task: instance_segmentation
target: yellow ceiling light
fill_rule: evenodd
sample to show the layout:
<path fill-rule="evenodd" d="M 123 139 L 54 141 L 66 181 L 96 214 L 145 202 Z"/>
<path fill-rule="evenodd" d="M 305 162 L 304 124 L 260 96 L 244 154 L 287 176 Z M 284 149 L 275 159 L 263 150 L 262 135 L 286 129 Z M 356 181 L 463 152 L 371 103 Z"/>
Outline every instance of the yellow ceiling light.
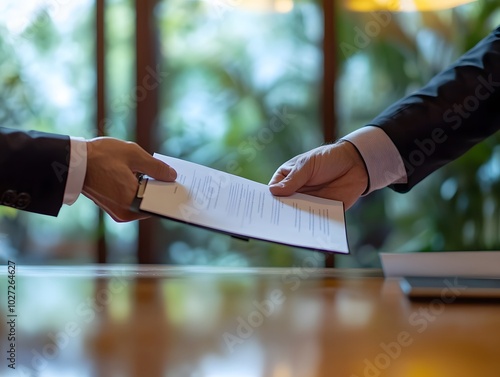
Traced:
<path fill-rule="evenodd" d="M 283 13 L 287 13 L 293 10 L 294 6 L 293 0 L 275 0 L 274 3 L 274 8 L 276 12 Z"/>
<path fill-rule="evenodd" d="M 476 0 L 344 0 L 345 9 L 358 12 L 377 11 L 393 11 L 400 12 L 423 11 L 433 11 L 453 8 L 464 4 L 478 1 Z"/>
<path fill-rule="evenodd" d="M 294 6 L 294 0 L 238 0 L 234 3 L 240 7 L 247 10 L 262 12 L 266 12 L 287 13 L 293 10 Z"/>

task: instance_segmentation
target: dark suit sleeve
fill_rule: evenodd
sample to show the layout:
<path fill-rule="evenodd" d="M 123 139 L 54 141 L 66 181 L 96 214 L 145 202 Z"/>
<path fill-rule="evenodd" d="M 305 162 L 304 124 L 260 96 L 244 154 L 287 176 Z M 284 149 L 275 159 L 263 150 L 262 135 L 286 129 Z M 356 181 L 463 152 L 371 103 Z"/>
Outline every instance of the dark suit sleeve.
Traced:
<path fill-rule="evenodd" d="M 433 78 L 425 87 L 391 106 L 372 121 L 371 125 L 381 127 L 394 143 L 402 157 L 408 177 L 408 184 L 392 184 L 391 188 L 399 192 L 406 192 L 432 172 L 463 154 L 477 143 L 496 132 L 500 127 L 500 27 L 499 27 L 445 70 Z"/>
<path fill-rule="evenodd" d="M 68 166 L 70 151 L 70 137 L 33 131 L 26 132 L 0 127 L 0 204 L 9 206 L 27 211 L 56 216 L 62 206 L 68 171 Z"/>

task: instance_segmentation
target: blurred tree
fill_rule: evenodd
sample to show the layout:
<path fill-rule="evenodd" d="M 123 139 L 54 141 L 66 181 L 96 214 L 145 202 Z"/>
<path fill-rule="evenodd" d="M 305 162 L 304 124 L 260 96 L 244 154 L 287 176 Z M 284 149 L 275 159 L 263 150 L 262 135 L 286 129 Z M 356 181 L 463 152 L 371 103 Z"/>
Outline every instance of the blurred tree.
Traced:
<path fill-rule="evenodd" d="M 12 1 L 2 1 L 0 17 L 0 124 L 5 127 L 29 129 L 88 137 L 93 126 L 93 111 L 94 69 L 92 64 L 94 40 L 92 31 L 93 3 L 88 0 L 49 4 L 45 1 L 16 2 Z M 81 200 L 71 208 L 63 208 L 58 218 L 47 217 L 0 207 L 0 255 L 7 249 L 19 263 L 73 262 L 92 259 L 92 240 L 94 205 L 87 201 Z"/>
<path fill-rule="evenodd" d="M 409 193 L 402 195 L 385 189 L 362 199 L 348 214 L 347 218 L 353 255 L 349 257 L 338 257 L 339 263 L 346 266 L 379 266 L 377 253 L 381 251 L 400 251 L 485 250 L 500 248 L 499 223 L 500 179 L 499 136 L 495 135 L 475 147 L 464 156 L 436 172 L 422 182 Z M 340 124 L 342 134 L 363 126 L 387 106 L 422 85 L 488 34 L 500 24 L 500 4 L 496 1 L 480 1 L 453 9 L 436 12 L 385 13 L 389 20 L 386 25 L 381 25 L 380 32 L 369 39 L 365 46 L 349 56 L 342 55 L 340 49 L 341 67 L 339 82 Z M 341 41 L 355 41 L 367 23 L 374 20 L 374 13 L 354 13 L 339 9 L 338 33 Z M 363 100 L 350 102 L 356 90 L 365 91 Z M 361 88 L 351 88 L 352 82 L 361 82 Z"/>
<path fill-rule="evenodd" d="M 158 139 L 163 140 L 162 153 L 193 161 L 264 183 L 268 182 L 277 167 L 286 160 L 321 143 L 320 96 L 322 72 L 322 57 L 321 44 L 323 33 L 321 9 L 321 2 L 314 0 L 295 1 L 292 8 L 282 12 L 257 11 L 249 8 L 245 2 L 225 2 L 225 8 L 219 8 L 220 2 L 204 1 L 194 3 L 181 0 L 165 0 L 160 3 L 158 22 L 161 32 L 162 68 L 169 75 L 162 87 L 162 110 Z M 165 260 L 172 263 L 272 266 L 284 266 L 300 263 L 302 255 L 309 252 L 257 241 L 247 243 L 188 226 L 164 221 L 165 230 L 156 242 L 164 253 Z"/>

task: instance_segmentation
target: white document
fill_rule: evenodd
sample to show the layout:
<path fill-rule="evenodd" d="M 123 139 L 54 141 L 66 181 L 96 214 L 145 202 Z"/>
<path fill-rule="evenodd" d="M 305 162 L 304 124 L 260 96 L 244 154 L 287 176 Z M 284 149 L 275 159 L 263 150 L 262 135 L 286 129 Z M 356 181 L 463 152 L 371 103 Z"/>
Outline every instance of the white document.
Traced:
<path fill-rule="evenodd" d="M 178 175 L 176 182 L 162 182 L 148 179 L 140 206 L 140 210 L 164 217 L 230 234 L 238 237 L 259 239 L 303 248 L 349 254 L 345 223 L 343 202 L 335 201 L 297 193 L 289 197 L 276 197 L 271 194 L 267 185 L 263 184 L 201 165 L 155 153 L 155 157 L 167 163 L 177 171 Z"/>
<path fill-rule="evenodd" d="M 484 278 L 500 278 L 500 252 L 494 251 L 475 251 L 470 252 L 437 252 L 403 253 L 381 253 L 380 256 L 385 277 L 424 276 L 430 277 L 441 276 L 473 277 Z"/>

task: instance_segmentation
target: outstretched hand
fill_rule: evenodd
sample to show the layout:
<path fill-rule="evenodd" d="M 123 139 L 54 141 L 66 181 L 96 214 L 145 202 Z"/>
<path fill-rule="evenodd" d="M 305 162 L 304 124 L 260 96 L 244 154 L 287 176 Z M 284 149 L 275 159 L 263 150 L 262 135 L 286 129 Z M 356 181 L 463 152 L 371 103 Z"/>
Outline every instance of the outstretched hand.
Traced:
<path fill-rule="evenodd" d="M 130 207 L 138 188 L 137 173 L 142 173 L 158 180 L 167 181 L 174 181 L 177 176 L 176 171 L 168 165 L 152 156 L 135 143 L 107 137 L 101 137 L 87 141 L 87 170 L 82 193 L 92 200 L 112 217 L 116 222 L 123 222 L 147 218 L 148 216 L 131 211 Z"/>
<path fill-rule="evenodd" d="M 350 142 L 341 141 L 337 143 L 319 147 L 297 156 L 286 162 L 277 169 L 269 183 L 271 194 L 279 196 L 288 196 L 296 192 L 304 193 L 315 196 L 342 201 L 346 210 L 356 202 L 366 189 L 368 184 L 368 174 L 362 158 L 357 150 Z"/>

